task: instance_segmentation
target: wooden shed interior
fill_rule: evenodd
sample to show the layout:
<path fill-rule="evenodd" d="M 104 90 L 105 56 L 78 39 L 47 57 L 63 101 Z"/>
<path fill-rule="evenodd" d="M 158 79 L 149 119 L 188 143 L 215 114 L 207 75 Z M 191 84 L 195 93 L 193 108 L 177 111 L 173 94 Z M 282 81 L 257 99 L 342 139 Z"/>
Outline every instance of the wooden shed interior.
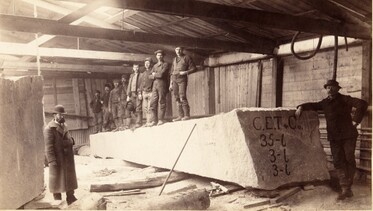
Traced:
<path fill-rule="evenodd" d="M 342 93 L 368 100 L 370 104 L 369 113 L 360 127 L 359 149 L 360 153 L 358 166 L 363 171 L 370 172 L 371 161 L 372 41 L 372 1 L 368 0 L 207 0 L 1 0 L 0 5 L 0 71 L 3 77 L 30 75 L 42 75 L 44 79 L 44 108 L 47 118 L 51 118 L 49 111 L 57 104 L 63 104 L 67 108 L 69 125 L 78 144 L 87 144 L 92 127 L 91 120 L 92 114 L 88 105 L 92 98 L 95 90 L 103 90 L 104 84 L 131 72 L 133 63 L 143 64 L 145 57 L 152 57 L 155 62 L 154 51 L 161 49 L 166 52 L 166 61 L 170 62 L 175 55 L 174 50 L 175 46 L 184 46 L 187 54 L 193 58 L 199 70 L 190 75 L 188 91 L 192 116 L 212 115 L 241 107 L 293 107 L 305 101 L 314 101 L 322 99 L 325 95 L 322 87 L 326 80 L 333 77 L 335 64 L 337 81 L 343 86 Z M 299 60 L 291 54 L 290 46 L 296 32 L 300 32 L 296 39 L 295 51 L 308 54 L 315 50 L 319 37 L 324 35 L 323 44 L 315 56 L 307 60 Z M 174 103 L 170 96 L 168 100 L 168 117 L 176 116 Z M 329 155 L 325 132 L 325 121 L 320 126 L 323 133 L 323 143 Z M 338 46 L 334 51 L 335 41 L 334 36 L 338 36 Z"/>

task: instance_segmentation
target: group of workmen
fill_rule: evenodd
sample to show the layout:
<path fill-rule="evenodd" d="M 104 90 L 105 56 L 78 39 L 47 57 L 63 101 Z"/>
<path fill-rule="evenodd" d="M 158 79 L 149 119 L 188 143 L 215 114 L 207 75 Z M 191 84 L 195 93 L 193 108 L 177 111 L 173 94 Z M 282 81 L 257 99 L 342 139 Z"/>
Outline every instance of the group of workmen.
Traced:
<path fill-rule="evenodd" d="M 141 127 L 148 127 L 165 124 L 166 100 L 167 91 L 173 91 L 178 109 L 178 117 L 172 120 L 175 121 L 186 120 L 190 119 L 190 109 L 187 98 L 186 91 L 187 93 L 188 74 L 196 71 L 196 67 L 190 56 L 184 54 L 183 47 L 179 46 L 175 48 L 176 55 L 171 65 L 164 61 L 165 52 L 161 50 L 154 51 L 157 62 L 154 65 L 152 58 L 144 58 L 144 69 L 140 71 L 140 66 L 137 62 L 133 64 L 133 72 L 128 79 L 127 75 L 122 75 L 121 80 L 117 79 L 113 80 L 114 88 L 111 90 L 111 84 L 105 84 L 104 93 L 102 97 L 99 90 L 96 90 L 94 98 L 90 103 L 90 106 L 94 115 L 94 123 L 96 126 L 96 132 L 107 131 L 115 131 Z M 146 115 L 146 123 L 142 125 L 143 114 L 143 110 Z M 132 114 L 136 117 L 135 124 L 132 124 Z"/>

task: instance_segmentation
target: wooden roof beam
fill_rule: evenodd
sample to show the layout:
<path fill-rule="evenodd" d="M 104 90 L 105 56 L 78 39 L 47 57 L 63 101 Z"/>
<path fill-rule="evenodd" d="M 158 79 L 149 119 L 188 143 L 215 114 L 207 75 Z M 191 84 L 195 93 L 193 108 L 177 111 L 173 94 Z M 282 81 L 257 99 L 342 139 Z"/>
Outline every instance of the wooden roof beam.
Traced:
<path fill-rule="evenodd" d="M 117 66 L 97 65 L 85 65 L 71 64 L 49 63 L 40 63 L 40 69 L 44 71 L 54 72 L 58 71 L 73 72 L 78 72 L 101 73 L 115 73 L 128 74 L 132 73 L 132 67 Z M 9 70 L 18 70 L 20 69 L 34 71 L 32 70 L 37 70 L 37 64 L 32 62 L 5 61 L 1 64 L 0 65 L 0 69 Z"/>
<path fill-rule="evenodd" d="M 371 39 L 371 27 L 362 27 L 354 24 L 340 23 L 291 15 L 257 10 L 217 4 L 205 2 L 185 0 L 175 2 L 174 0 L 108 0 L 106 4 L 110 6 L 134 10 L 172 15 L 201 18 L 202 19 L 210 19 L 224 21 L 241 21 L 266 27 L 287 30 L 299 31 L 327 35 L 336 35 L 364 39 Z"/>
<path fill-rule="evenodd" d="M 178 36 L 155 34 L 139 32 L 133 32 L 118 30 L 106 29 L 69 25 L 50 20 L 4 15 L 0 15 L 0 25 L 2 30 L 15 31 L 34 33 L 39 33 L 56 35 L 78 37 L 82 37 L 98 39 L 119 40 L 130 42 L 135 42 L 155 44 L 161 44 L 177 46 L 177 45 L 188 46 L 188 48 L 215 49 L 240 52 L 246 52 L 268 54 L 273 54 L 274 48 L 266 48 L 266 46 L 259 45 L 255 43 L 249 44 L 240 42 L 224 41 L 213 39 L 197 38 Z"/>
<path fill-rule="evenodd" d="M 363 21 L 367 21 L 360 18 L 356 18 L 360 16 L 356 17 L 347 12 L 342 11 L 339 7 L 329 1 L 321 0 L 308 0 L 306 3 L 310 4 L 311 6 L 325 14 L 335 19 L 339 20 L 343 22 L 347 22 L 357 24 L 362 27 L 369 27 L 369 24 Z M 296 1 L 294 0 L 294 4 Z"/>
<path fill-rule="evenodd" d="M 38 54 L 43 57 L 59 57 L 70 58 L 89 59 L 108 60 L 119 61 L 123 61 L 123 63 L 128 62 L 143 62 L 145 58 L 153 56 L 148 54 L 134 54 L 128 53 L 110 52 L 102 51 L 80 50 L 73 49 L 55 48 L 47 48 L 43 47 L 31 46 L 24 44 L 4 42 L 0 42 L 0 54 L 19 55 L 26 55 L 35 56 Z"/>

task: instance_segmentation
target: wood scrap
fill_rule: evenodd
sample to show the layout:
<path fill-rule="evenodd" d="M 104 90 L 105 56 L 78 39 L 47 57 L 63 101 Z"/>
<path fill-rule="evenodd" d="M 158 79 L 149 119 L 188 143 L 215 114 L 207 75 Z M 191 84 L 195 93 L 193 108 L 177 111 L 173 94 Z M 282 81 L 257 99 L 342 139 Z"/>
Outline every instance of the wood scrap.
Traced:
<path fill-rule="evenodd" d="M 132 190 L 121 191 L 117 192 L 108 194 L 104 194 L 103 197 L 119 196 L 131 195 L 144 194 L 147 192 L 143 192 L 139 189 L 134 189 Z"/>
<path fill-rule="evenodd" d="M 90 192 L 99 192 L 116 191 L 120 190 L 139 189 L 161 186 L 163 183 L 168 174 L 168 172 L 156 172 L 140 178 L 128 179 L 117 183 L 95 184 L 91 184 L 90 187 Z M 169 179 L 169 182 L 173 182 L 182 180 L 182 179 L 186 178 L 186 174 L 174 172 Z"/>
<path fill-rule="evenodd" d="M 139 207 L 132 207 L 131 209 L 147 210 L 151 209 L 152 210 L 203 210 L 207 209 L 210 205 L 210 199 L 208 193 L 205 189 L 199 189 L 193 190 L 172 195 L 162 195 L 147 199 L 144 199 Z"/>
<path fill-rule="evenodd" d="M 275 204 L 267 205 L 261 208 L 258 208 L 257 211 L 270 210 L 272 210 L 274 208 L 283 206 L 283 204 L 281 203 L 277 203 Z"/>
<path fill-rule="evenodd" d="M 224 186 L 218 183 L 214 182 L 210 182 L 211 186 L 212 184 L 212 189 L 207 190 L 210 192 L 210 197 L 215 197 L 223 195 L 234 192 L 239 190 L 243 190 L 244 188 L 240 186 L 228 184 L 224 185 Z"/>
<path fill-rule="evenodd" d="M 305 185 L 304 187 L 303 185 L 303 190 L 307 191 L 310 190 L 314 190 L 315 189 L 314 185 Z"/>
<path fill-rule="evenodd" d="M 303 190 L 299 187 L 296 187 L 292 188 L 280 194 L 281 195 L 273 199 L 270 199 L 271 204 L 274 204 L 279 203 L 283 201 L 287 198 L 293 195 L 301 190 Z"/>
<path fill-rule="evenodd" d="M 263 199 L 261 200 L 252 202 L 243 206 L 244 209 L 247 209 L 256 207 L 270 204 L 270 200 L 268 199 Z"/>
<path fill-rule="evenodd" d="M 254 189 L 252 190 L 251 191 L 251 192 L 254 196 L 264 198 L 274 198 L 279 196 L 280 194 L 281 193 L 277 190 L 266 190 Z"/>

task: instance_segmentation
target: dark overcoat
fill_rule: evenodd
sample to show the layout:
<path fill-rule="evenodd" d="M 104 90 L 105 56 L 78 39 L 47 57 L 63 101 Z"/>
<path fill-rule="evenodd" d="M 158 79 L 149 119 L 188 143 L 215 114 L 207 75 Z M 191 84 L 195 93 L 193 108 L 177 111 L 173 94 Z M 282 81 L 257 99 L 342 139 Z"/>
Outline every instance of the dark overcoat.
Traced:
<path fill-rule="evenodd" d="M 77 188 L 77 182 L 73 150 L 74 141 L 64 124 L 60 125 L 53 120 L 44 128 L 45 150 L 49 165 L 49 188 L 51 193 L 58 193 L 65 192 L 73 190 Z"/>

